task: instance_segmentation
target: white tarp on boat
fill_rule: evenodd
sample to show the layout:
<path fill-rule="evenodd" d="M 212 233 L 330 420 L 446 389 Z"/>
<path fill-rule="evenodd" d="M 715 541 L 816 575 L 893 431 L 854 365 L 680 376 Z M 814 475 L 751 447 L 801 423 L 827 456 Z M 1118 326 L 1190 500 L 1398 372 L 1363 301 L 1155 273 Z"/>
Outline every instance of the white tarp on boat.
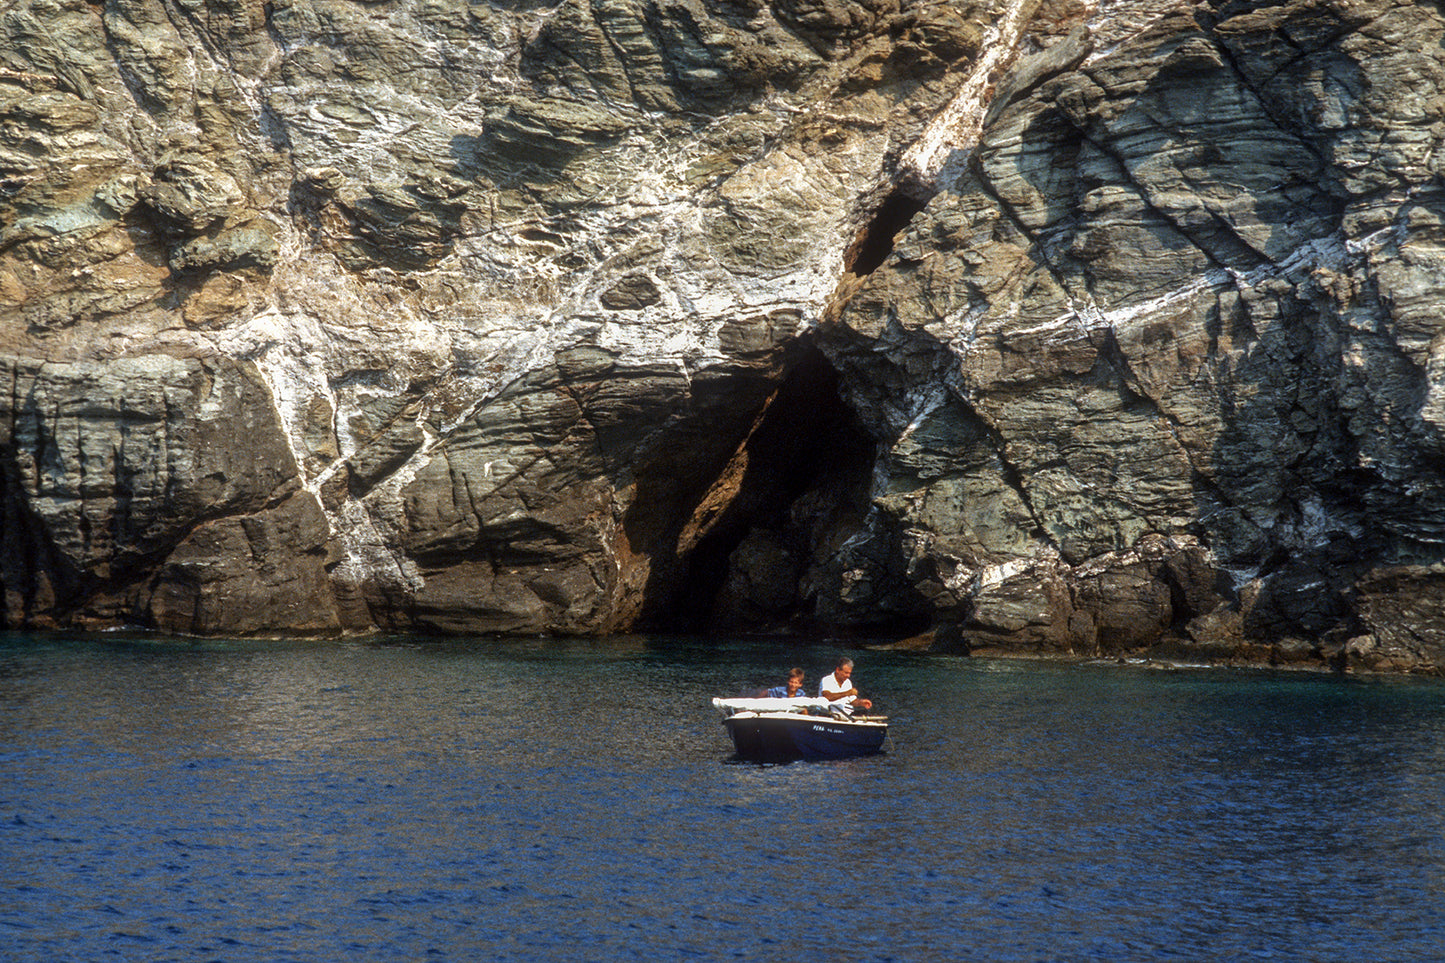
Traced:
<path fill-rule="evenodd" d="M 810 707 L 826 707 L 830 704 L 826 699 L 814 697 L 798 697 L 796 698 L 714 698 L 712 702 L 714 706 L 726 712 L 750 711 L 755 712 L 804 712 Z"/>

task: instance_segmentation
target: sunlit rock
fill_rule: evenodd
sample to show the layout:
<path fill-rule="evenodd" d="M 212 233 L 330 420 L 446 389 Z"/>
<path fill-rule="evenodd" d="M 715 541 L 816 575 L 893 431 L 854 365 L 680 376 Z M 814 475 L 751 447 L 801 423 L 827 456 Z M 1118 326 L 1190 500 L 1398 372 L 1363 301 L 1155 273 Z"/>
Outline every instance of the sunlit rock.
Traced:
<path fill-rule="evenodd" d="M 1439 668 L 1445 350 L 1440 343 L 1445 19 L 1435 5 L 1381 0 L 1236 3 L 876 0 L 575 0 L 553 5 L 433 0 L 234 2 L 20 0 L 0 15 L 0 350 L 11 399 L 1 420 L 4 616 L 9 626 L 145 626 L 204 635 L 397 631 L 591 633 L 656 629 L 849 633 L 961 650 L 1098 654 L 1148 650 L 1397 671 Z"/>

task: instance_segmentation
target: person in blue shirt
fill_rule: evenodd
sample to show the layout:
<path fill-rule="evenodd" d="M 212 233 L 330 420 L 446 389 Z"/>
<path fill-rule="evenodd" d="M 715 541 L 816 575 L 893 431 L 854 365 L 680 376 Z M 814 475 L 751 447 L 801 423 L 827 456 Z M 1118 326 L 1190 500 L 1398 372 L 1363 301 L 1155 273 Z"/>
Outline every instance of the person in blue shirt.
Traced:
<path fill-rule="evenodd" d="M 805 674 L 803 668 L 795 667 L 790 670 L 786 685 L 773 687 L 767 691 L 767 698 L 793 698 L 806 697 L 803 687 L 803 683 Z"/>

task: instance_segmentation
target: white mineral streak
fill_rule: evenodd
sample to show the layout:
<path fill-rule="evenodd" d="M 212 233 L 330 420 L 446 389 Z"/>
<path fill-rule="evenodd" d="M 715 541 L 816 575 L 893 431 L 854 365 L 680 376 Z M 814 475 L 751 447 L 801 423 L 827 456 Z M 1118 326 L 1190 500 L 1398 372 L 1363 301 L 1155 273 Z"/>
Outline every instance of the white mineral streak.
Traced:
<path fill-rule="evenodd" d="M 1445 344 L 1433 344 L 1426 365 L 1430 386 L 1420 408 L 1420 417 L 1438 430 L 1445 430 Z"/>
<path fill-rule="evenodd" d="M 1087 65 L 1110 55 L 1125 41 L 1140 34 L 1164 16 L 1179 11 L 1192 9 L 1195 5 L 1191 0 L 1100 0 L 1089 5 L 1088 30 L 1094 41 L 1094 50 L 1083 62 Z"/>
<path fill-rule="evenodd" d="M 909 402 L 907 409 L 894 413 L 901 418 L 907 416 L 908 420 L 906 425 L 898 434 L 895 445 L 906 441 L 917 429 L 925 423 L 929 416 L 947 403 L 949 393 L 946 387 L 941 383 L 912 390 L 905 396 Z"/>
<path fill-rule="evenodd" d="M 334 570 L 341 581 L 359 585 L 368 580 L 402 589 L 415 591 L 423 587 L 424 581 L 412 560 L 388 547 L 386 540 L 377 529 L 373 518 L 360 501 L 347 500 L 332 518 L 332 528 L 339 536 L 345 548 L 345 554 Z"/>
<path fill-rule="evenodd" d="M 334 403 L 335 399 L 324 371 L 324 359 L 314 352 L 304 350 L 305 346 L 316 343 L 314 326 L 309 318 L 285 317 L 271 309 L 253 316 L 245 326 L 229 331 L 225 344 L 237 356 L 251 359 L 270 388 L 272 402 L 303 480 L 311 491 L 315 490 L 307 477 L 305 451 L 302 441 L 304 428 L 304 410 L 312 396 L 321 395 Z M 292 336 L 304 333 L 313 336 L 304 340 Z"/>
<path fill-rule="evenodd" d="M 1276 279 L 1296 280 L 1303 274 L 1320 270 L 1343 271 L 1367 252 L 1394 236 L 1392 228 L 1358 241 L 1348 240 L 1342 233 L 1306 242 L 1279 261 L 1265 263 L 1247 272 L 1224 268 L 1209 271 L 1174 289 L 1137 302 L 1103 309 L 1092 298 L 1068 299 L 1072 310 L 1050 321 L 1025 328 L 1009 328 L 1009 336 L 1028 337 L 1053 334 L 1063 340 L 1079 334 L 1086 336 L 1147 320 L 1157 315 L 1174 313 L 1180 305 L 1203 295 L 1211 296 L 1229 289 L 1247 290 Z M 956 350 L 966 353 L 967 343 L 956 344 Z"/>
<path fill-rule="evenodd" d="M 1022 576 L 1037 577 L 1039 570 L 1059 564 L 1058 552 L 1048 546 L 1039 546 L 1034 555 L 1015 558 L 998 563 L 974 568 L 961 563 L 941 581 L 945 588 L 963 598 L 974 598 L 1015 578 Z"/>
<path fill-rule="evenodd" d="M 1045 324 L 1028 329 L 1019 329 L 1011 333 L 1031 336 L 1054 330 L 1066 338 L 1074 331 L 1088 336 L 1095 332 L 1107 330 L 1150 318 L 1158 313 L 1176 310 L 1180 304 L 1190 301 L 1202 294 L 1213 294 L 1237 283 L 1237 277 L 1224 269 L 1208 272 L 1173 290 L 1137 303 L 1124 305 L 1106 310 L 1101 308 L 1091 297 L 1078 301 L 1070 299 L 1072 311 Z"/>
<path fill-rule="evenodd" d="M 1035 4 L 1029 0 L 1004 0 L 1003 8 L 983 32 L 979 59 L 948 106 L 928 124 L 920 139 L 904 153 L 899 163 L 899 173 L 902 180 L 915 182 L 930 191 L 936 190 L 949 172 L 961 168 L 970 153 L 977 144 L 996 78 L 1016 55 L 1020 35 Z"/>
<path fill-rule="evenodd" d="M 975 595 L 999 585 L 1016 576 L 1030 572 L 1041 562 L 1037 559 L 1024 557 L 1010 560 L 976 570 L 961 568 L 946 580 L 945 584 L 950 590 Z"/>

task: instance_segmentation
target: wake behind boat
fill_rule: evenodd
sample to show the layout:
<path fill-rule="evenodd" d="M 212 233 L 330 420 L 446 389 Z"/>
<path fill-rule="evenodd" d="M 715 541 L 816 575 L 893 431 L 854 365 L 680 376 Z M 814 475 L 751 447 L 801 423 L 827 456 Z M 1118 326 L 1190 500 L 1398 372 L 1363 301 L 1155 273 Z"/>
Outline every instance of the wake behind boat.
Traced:
<path fill-rule="evenodd" d="M 724 715 L 723 721 L 733 742 L 738 758 L 748 761 L 778 763 L 805 760 L 839 759 L 874 754 L 881 751 L 888 732 L 887 718 L 879 716 L 852 716 L 821 698 L 714 698 L 712 702 Z"/>

